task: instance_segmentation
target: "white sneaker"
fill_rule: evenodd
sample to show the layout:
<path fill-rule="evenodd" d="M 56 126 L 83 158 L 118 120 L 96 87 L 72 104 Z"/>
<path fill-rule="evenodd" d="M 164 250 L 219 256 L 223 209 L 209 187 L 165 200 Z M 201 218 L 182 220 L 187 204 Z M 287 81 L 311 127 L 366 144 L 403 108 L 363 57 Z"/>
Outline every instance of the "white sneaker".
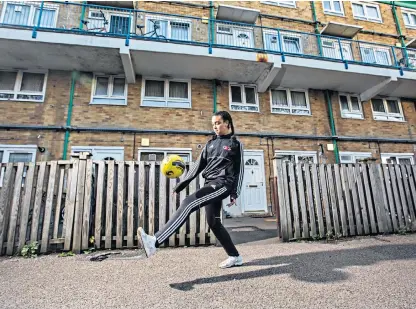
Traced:
<path fill-rule="evenodd" d="M 240 255 L 236 257 L 232 256 L 229 256 L 227 260 L 224 261 L 219 264 L 219 268 L 226 269 L 224 268 L 229 268 L 235 266 L 241 266 L 243 263 L 242 258 Z"/>
<path fill-rule="evenodd" d="M 146 255 L 148 258 L 155 254 L 157 249 L 156 249 L 155 245 L 156 241 L 156 237 L 154 236 L 147 235 L 144 231 L 142 227 L 139 227 L 137 231 L 137 233 L 138 239 L 141 244 L 142 248 L 146 249 L 145 250 Z"/>

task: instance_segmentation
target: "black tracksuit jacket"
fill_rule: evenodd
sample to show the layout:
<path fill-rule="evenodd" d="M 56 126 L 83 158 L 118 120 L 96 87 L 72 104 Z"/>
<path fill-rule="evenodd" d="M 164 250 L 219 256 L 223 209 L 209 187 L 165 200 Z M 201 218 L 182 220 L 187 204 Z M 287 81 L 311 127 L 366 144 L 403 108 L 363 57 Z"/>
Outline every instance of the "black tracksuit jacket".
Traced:
<path fill-rule="evenodd" d="M 206 183 L 225 186 L 231 190 L 229 195 L 233 198 L 236 198 L 240 195 L 244 173 L 243 148 L 242 144 L 230 134 L 226 135 L 218 136 L 207 142 L 200 155 L 197 160 L 191 168 L 183 181 L 179 183 L 173 190 L 178 193 L 188 186 L 191 181 L 203 170 L 202 176 L 206 179 Z"/>

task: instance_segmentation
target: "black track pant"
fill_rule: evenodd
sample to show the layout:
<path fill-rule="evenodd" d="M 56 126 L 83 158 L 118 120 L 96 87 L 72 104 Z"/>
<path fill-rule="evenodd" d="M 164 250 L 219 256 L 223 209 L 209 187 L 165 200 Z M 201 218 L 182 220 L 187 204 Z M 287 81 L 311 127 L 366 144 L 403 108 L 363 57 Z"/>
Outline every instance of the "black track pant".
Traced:
<path fill-rule="evenodd" d="M 211 183 L 209 183 L 194 193 L 186 197 L 182 202 L 180 206 L 169 221 L 155 234 L 157 240 L 156 245 L 157 247 L 166 240 L 181 227 L 192 212 L 195 211 L 202 206 L 205 206 L 207 222 L 210 228 L 229 256 L 238 256 L 239 254 L 231 239 L 229 234 L 222 224 L 221 221 L 220 216 L 222 204 L 222 200 L 230 195 L 230 189 L 222 185 Z"/>

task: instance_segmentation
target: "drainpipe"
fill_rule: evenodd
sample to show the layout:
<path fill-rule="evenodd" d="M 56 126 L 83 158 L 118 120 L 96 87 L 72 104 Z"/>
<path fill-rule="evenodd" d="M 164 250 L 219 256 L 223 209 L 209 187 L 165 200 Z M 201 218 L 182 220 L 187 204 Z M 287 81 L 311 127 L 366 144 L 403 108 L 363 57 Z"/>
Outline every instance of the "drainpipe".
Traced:
<path fill-rule="evenodd" d="M 213 19 L 214 19 L 214 6 L 213 1 L 210 1 L 210 9 L 209 26 L 209 54 L 212 54 L 212 46 L 214 39 L 214 31 L 215 27 Z"/>
<path fill-rule="evenodd" d="M 312 12 L 313 20 L 314 22 L 315 32 L 317 35 L 317 40 L 319 51 L 319 55 L 322 56 L 322 47 L 320 33 L 318 26 L 318 22 L 319 23 L 317 19 L 315 5 L 314 6 L 314 1 L 310 1 Z"/>
<path fill-rule="evenodd" d="M 334 119 L 333 114 L 331 97 L 329 91 L 327 90 L 325 90 L 325 96 L 326 102 L 328 106 L 329 119 L 330 123 L 331 133 L 332 137 L 336 136 L 336 131 Z M 335 160 L 337 164 L 340 163 L 339 157 L 339 153 L 336 139 L 333 139 L 332 141 L 334 145 L 334 150 Z"/>
<path fill-rule="evenodd" d="M 86 7 L 86 1 L 84 1 L 82 5 L 82 9 L 81 14 L 79 28 L 81 30 L 83 30 L 83 25 L 84 25 L 82 21 L 84 20 Z"/>
<path fill-rule="evenodd" d="M 77 72 L 73 70 L 71 80 L 71 84 L 69 100 L 68 113 L 67 117 L 65 133 L 64 142 L 63 152 L 62 159 L 66 161 L 68 147 L 70 132 L 69 128 L 71 124 L 71 120 L 73 105 L 74 92 L 75 90 L 76 76 Z"/>
<path fill-rule="evenodd" d="M 407 68 L 409 65 L 408 56 L 406 46 L 403 35 L 402 34 L 400 24 L 397 15 L 396 6 L 394 1 L 391 1 L 392 12 L 394 17 L 396 28 L 399 35 L 401 45 L 403 49 L 401 50 L 403 51 L 406 62 L 405 64 Z"/>
<path fill-rule="evenodd" d="M 213 94 L 213 113 L 216 113 L 217 111 L 217 87 L 215 78 L 212 82 Z"/>

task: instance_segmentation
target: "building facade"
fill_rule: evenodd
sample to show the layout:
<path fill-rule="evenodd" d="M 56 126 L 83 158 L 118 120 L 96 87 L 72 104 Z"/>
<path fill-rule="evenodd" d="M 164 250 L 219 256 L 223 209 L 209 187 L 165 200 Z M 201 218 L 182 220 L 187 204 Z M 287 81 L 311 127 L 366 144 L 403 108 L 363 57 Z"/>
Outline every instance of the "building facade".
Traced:
<path fill-rule="evenodd" d="M 99 1 L 77 2 L 23 2 L 1 1 L 0 10 L 0 162 L 36 161 L 68 159 L 73 152 L 90 151 L 95 159 L 160 161 L 167 153 L 178 153 L 189 161 L 194 161 L 212 133 L 211 116 L 215 111 L 226 110 L 232 114 L 238 136 L 245 148 L 245 168 L 244 190 L 236 213 L 271 212 L 272 159 L 277 157 L 293 162 L 332 163 L 353 163 L 369 159 L 376 162 L 415 164 L 416 145 L 416 7 L 413 3 L 317 1 L 260 1 L 138 2 Z"/>

